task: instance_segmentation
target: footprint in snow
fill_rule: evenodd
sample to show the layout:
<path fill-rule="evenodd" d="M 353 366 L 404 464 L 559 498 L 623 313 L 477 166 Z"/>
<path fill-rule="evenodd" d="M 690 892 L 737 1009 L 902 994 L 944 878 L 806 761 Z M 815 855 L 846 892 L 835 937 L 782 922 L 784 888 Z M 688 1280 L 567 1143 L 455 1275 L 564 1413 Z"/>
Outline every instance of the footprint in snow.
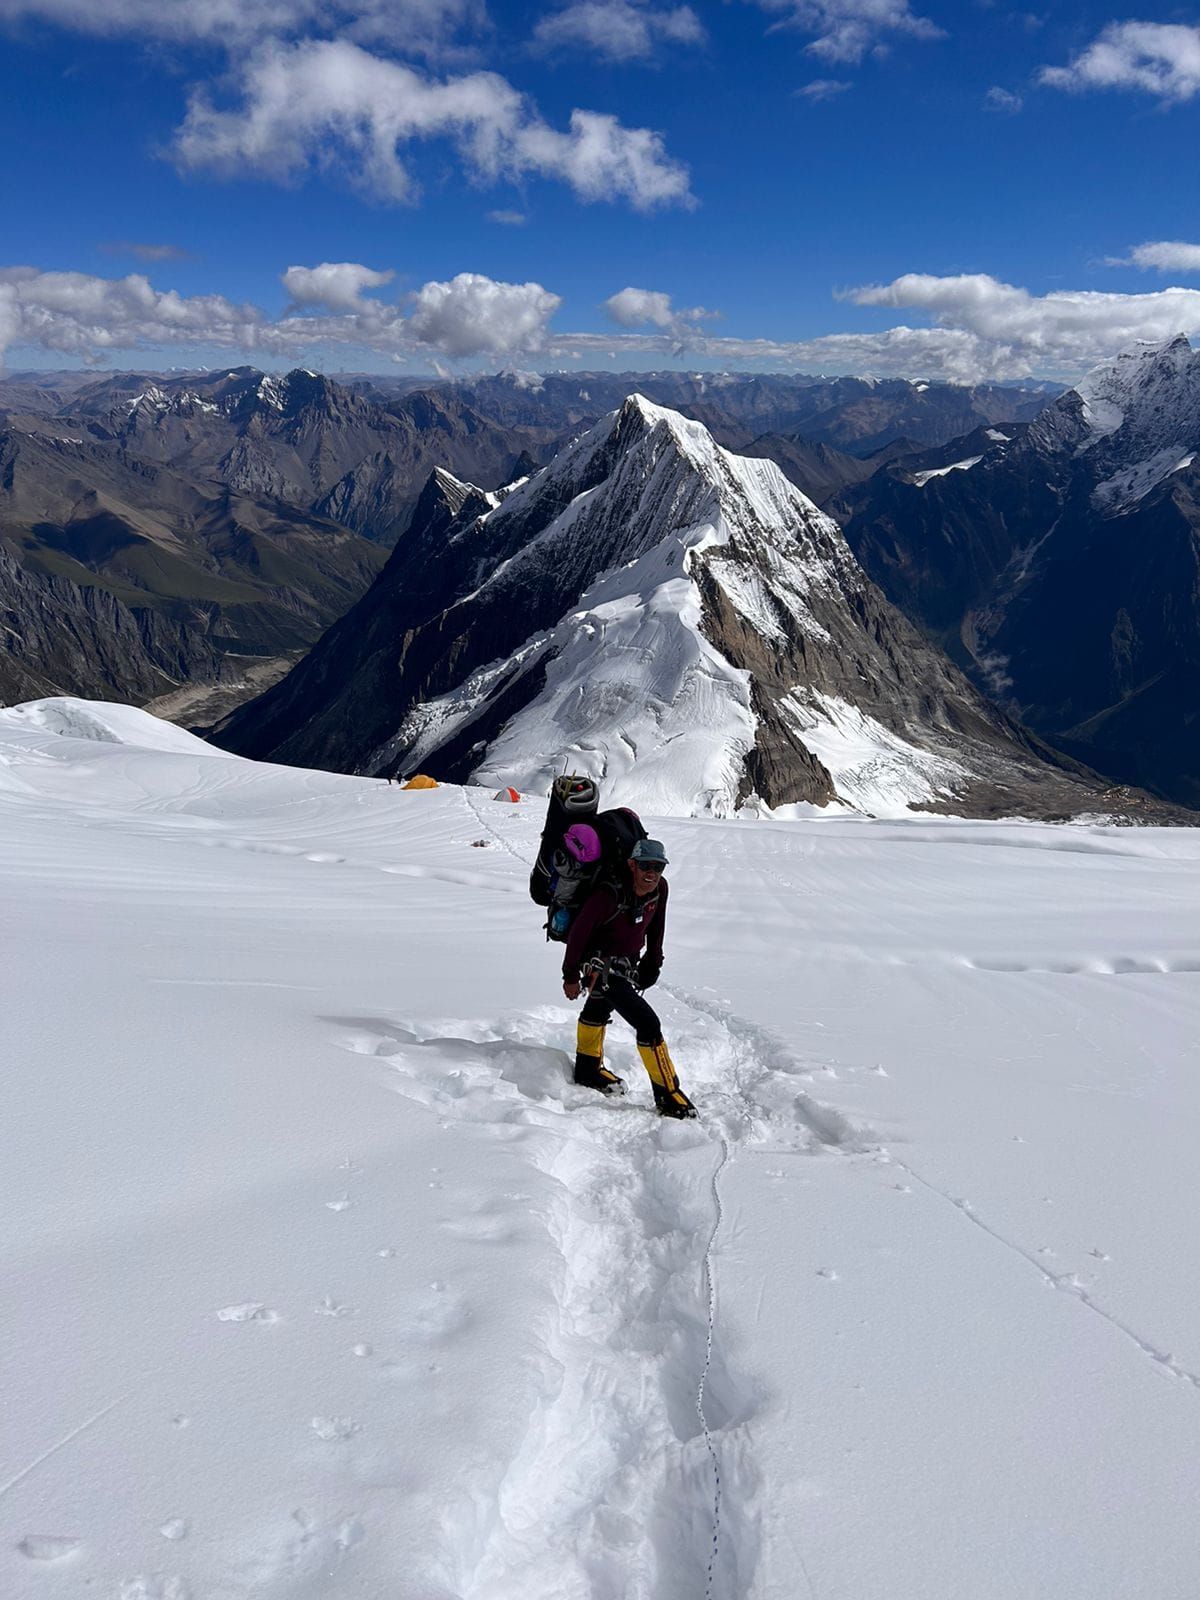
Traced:
<path fill-rule="evenodd" d="M 119 1600 L 191 1600 L 191 1592 L 182 1578 L 175 1575 L 150 1574 L 137 1576 L 122 1583 L 119 1593 Z"/>
<path fill-rule="evenodd" d="M 502 1243 L 511 1239 L 515 1232 L 513 1225 L 504 1217 L 488 1214 L 484 1214 L 475 1217 L 459 1218 L 443 1221 L 440 1225 L 443 1231 L 456 1238 L 487 1243 Z"/>
<path fill-rule="evenodd" d="M 171 1541 L 178 1541 L 187 1537 L 190 1531 L 190 1523 L 187 1518 L 177 1517 L 167 1520 L 158 1530 L 162 1537 Z"/>
<path fill-rule="evenodd" d="M 361 1424 L 350 1418 L 317 1416 L 311 1419 L 310 1426 L 320 1439 L 328 1442 L 348 1439 L 361 1430 Z"/>
<path fill-rule="evenodd" d="M 22 1539 L 17 1546 L 19 1552 L 29 1560 L 46 1563 L 57 1562 L 70 1556 L 81 1548 L 83 1541 L 77 1538 L 54 1535 L 29 1535 Z"/>
<path fill-rule="evenodd" d="M 347 1196 L 343 1196 L 338 1199 L 325 1203 L 326 1209 L 336 1212 L 340 1212 L 352 1208 L 355 1202 Z"/>
<path fill-rule="evenodd" d="M 232 1305 L 217 1310 L 216 1317 L 223 1322 L 242 1323 L 252 1322 L 271 1325 L 279 1320 L 279 1313 L 261 1303 L 251 1302 Z"/>
<path fill-rule="evenodd" d="M 356 1308 L 335 1301 L 332 1296 L 326 1295 L 314 1309 L 314 1314 L 332 1318 L 342 1318 L 354 1314 Z"/>

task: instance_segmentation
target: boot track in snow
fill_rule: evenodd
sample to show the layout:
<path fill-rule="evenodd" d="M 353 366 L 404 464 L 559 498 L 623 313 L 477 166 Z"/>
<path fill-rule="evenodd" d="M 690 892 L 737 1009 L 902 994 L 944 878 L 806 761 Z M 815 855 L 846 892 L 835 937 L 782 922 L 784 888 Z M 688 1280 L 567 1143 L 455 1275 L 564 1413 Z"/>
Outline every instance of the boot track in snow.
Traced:
<path fill-rule="evenodd" d="M 693 1406 L 711 1475 L 703 1559 L 693 1578 L 676 1571 L 679 1589 L 665 1587 L 662 1573 L 651 1591 L 658 1600 L 677 1594 L 680 1600 L 745 1593 L 756 1562 L 758 1537 L 753 1508 L 756 1473 L 746 1455 L 740 1427 L 755 1407 L 748 1396 L 738 1394 L 719 1354 L 715 1260 L 723 1219 L 720 1183 L 725 1169 L 763 1111 L 785 1144 L 820 1145 L 852 1150 L 865 1149 L 861 1131 L 796 1088 L 795 1077 L 803 1068 L 774 1037 L 701 996 L 664 984 L 661 990 L 700 1024 L 714 1025 L 730 1066 L 724 1086 L 701 1112 L 699 1127 L 717 1153 L 706 1183 L 707 1227 L 686 1220 L 687 1195 L 667 1192 L 668 1174 L 697 1145 L 676 1143 L 675 1127 L 667 1124 L 648 1150 L 644 1135 L 613 1136 L 608 1104 L 580 1108 L 592 1135 L 593 1163 L 623 1172 L 623 1183 L 640 1182 L 654 1198 L 653 1210 L 692 1237 L 706 1237 L 702 1254 L 691 1262 L 699 1282 L 699 1307 L 679 1306 L 678 1319 L 695 1329 L 689 1344 L 696 1376 Z M 565 1202 L 569 1217 L 559 1234 L 568 1282 L 562 1322 L 570 1323 L 572 1264 L 592 1172 L 575 1172 Z M 475 821 L 526 869 L 532 865 L 490 821 L 464 788 L 460 792 Z M 511 1547 L 502 1558 L 498 1548 L 482 1563 L 489 1580 L 520 1575 L 520 1563 Z M 529 1457 L 529 1480 L 544 1468 L 547 1442 L 543 1434 Z M 687 1465 L 687 1440 L 677 1426 L 686 1483 L 696 1469 Z M 745 1503 L 734 1516 L 725 1491 L 740 1488 Z M 629 1257 L 619 1249 L 612 1258 L 617 1280 L 627 1268 Z M 580 1138 L 570 1139 L 562 1160 L 578 1163 Z M 595 1329 L 589 1361 L 613 1362 L 611 1350 L 599 1357 Z M 668 1408 L 675 1381 L 664 1369 L 661 1379 Z M 592 1237 L 599 1219 L 593 1215 L 584 1225 Z M 652 1228 L 638 1250 L 653 1248 Z M 523 1472 L 515 1461 L 508 1483 Z M 606 1294 L 621 1299 L 614 1280 Z M 576 1385 L 586 1381 L 586 1371 L 574 1375 Z M 561 1161 L 554 1160 L 550 1169 L 561 1175 Z M 606 1494 L 592 1489 L 601 1505 Z"/>

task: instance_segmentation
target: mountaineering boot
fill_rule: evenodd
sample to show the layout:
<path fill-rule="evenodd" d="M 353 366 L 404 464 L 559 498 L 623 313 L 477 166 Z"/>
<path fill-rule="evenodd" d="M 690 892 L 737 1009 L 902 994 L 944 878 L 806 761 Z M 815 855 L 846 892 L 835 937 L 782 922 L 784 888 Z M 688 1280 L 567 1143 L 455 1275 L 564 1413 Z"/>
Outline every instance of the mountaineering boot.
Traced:
<path fill-rule="evenodd" d="M 602 1058 L 606 1025 L 587 1024 L 581 1020 L 577 1026 L 577 1051 L 572 1081 L 579 1085 L 592 1088 L 609 1095 L 621 1095 L 625 1093 L 625 1085 L 623 1080 L 604 1066 Z"/>
<path fill-rule="evenodd" d="M 664 1041 L 649 1044 L 638 1040 L 637 1049 L 651 1081 L 656 1108 L 661 1115 L 678 1119 L 693 1118 L 697 1115 L 694 1105 L 680 1087 L 677 1075 Z"/>

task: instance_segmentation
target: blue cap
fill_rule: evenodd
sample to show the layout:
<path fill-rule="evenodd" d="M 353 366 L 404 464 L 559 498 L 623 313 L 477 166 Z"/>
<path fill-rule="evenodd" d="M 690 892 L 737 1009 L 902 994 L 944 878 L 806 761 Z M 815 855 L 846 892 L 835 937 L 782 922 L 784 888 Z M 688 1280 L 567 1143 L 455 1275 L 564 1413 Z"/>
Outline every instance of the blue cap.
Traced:
<path fill-rule="evenodd" d="M 664 866 L 669 863 L 662 842 L 649 838 L 638 840 L 631 853 L 631 859 L 638 863 L 660 865 Z"/>

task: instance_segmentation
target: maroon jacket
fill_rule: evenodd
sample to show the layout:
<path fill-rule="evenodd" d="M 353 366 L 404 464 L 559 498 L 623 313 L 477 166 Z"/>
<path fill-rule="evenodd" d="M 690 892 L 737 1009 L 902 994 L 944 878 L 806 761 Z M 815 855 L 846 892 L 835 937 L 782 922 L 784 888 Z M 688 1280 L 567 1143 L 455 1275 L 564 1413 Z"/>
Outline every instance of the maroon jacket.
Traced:
<path fill-rule="evenodd" d="M 627 886 L 619 894 L 609 885 L 598 886 L 587 898 L 570 927 L 563 964 L 564 982 L 579 982 L 583 962 L 593 956 L 604 958 L 625 957 L 637 961 L 645 944 L 645 953 L 638 964 L 640 980 L 647 984 L 657 979 L 663 962 L 663 943 L 669 884 L 661 878 L 656 888 L 639 900 Z"/>

